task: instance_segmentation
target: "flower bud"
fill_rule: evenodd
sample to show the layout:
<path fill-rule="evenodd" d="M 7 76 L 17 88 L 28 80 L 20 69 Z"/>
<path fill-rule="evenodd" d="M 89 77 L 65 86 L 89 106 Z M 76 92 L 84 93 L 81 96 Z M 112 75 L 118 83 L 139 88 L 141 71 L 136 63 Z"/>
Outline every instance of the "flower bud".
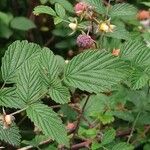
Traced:
<path fill-rule="evenodd" d="M 69 26 L 74 32 L 77 28 L 77 24 L 75 23 L 70 23 Z"/>
<path fill-rule="evenodd" d="M 87 6 L 88 5 L 82 2 L 80 2 L 76 4 L 74 8 L 75 10 L 75 12 L 77 15 L 78 16 L 82 15 L 84 12 L 85 10 L 86 12 Z"/>

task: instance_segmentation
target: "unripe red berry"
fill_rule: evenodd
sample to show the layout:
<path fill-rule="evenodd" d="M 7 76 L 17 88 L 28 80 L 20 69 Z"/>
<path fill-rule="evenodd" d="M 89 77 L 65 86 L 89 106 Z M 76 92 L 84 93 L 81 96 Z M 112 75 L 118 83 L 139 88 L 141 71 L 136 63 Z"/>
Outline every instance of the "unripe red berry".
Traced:
<path fill-rule="evenodd" d="M 80 2 L 76 4 L 74 8 L 75 9 L 75 13 L 79 16 L 85 11 L 86 11 L 87 7 L 87 4 L 83 3 L 84 2 Z"/>
<path fill-rule="evenodd" d="M 91 36 L 84 34 L 80 34 L 77 38 L 77 45 L 81 48 L 88 49 L 86 48 L 91 48 L 93 46 L 94 42 L 94 41 L 91 37 Z"/>

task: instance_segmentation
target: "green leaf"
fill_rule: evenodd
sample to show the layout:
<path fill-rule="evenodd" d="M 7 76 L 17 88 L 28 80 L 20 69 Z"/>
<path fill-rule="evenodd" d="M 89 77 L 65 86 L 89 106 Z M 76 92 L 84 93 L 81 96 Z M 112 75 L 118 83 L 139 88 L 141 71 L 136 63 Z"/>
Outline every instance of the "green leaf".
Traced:
<path fill-rule="evenodd" d="M 55 81 L 51 83 L 48 94 L 50 95 L 50 96 L 55 102 L 60 103 L 62 104 L 67 103 L 70 101 L 70 93 L 68 88 L 62 85 L 60 81 L 59 80 L 55 80 Z"/>
<path fill-rule="evenodd" d="M 11 37 L 13 33 L 13 31 L 6 25 L 2 22 L 0 22 L 0 37 L 2 38 L 9 39 L 9 37 Z"/>
<path fill-rule="evenodd" d="M 33 139 L 29 141 L 25 140 L 24 139 L 21 143 L 25 144 L 26 145 L 30 145 L 36 147 L 38 147 L 41 142 L 49 140 L 51 138 L 46 137 L 48 136 L 42 135 L 36 135 Z"/>
<path fill-rule="evenodd" d="M 110 17 L 114 18 L 118 18 L 116 17 L 123 19 L 125 19 L 123 18 L 127 19 L 127 17 L 134 17 L 135 18 L 137 13 L 137 9 L 132 5 L 127 3 L 120 3 L 118 4 L 114 4 L 116 5 L 112 6 L 111 10 L 109 11 Z"/>
<path fill-rule="evenodd" d="M 85 0 L 85 2 L 89 3 L 89 5 L 93 6 L 97 13 L 104 14 L 106 13 L 106 10 L 103 4 L 103 1 L 101 0 L 91 0 L 93 1 L 89 0 Z"/>
<path fill-rule="evenodd" d="M 119 143 L 115 145 L 114 146 L 112 149 L 113 150 L 133 150 L 135 148 L 133 146 L 124 142 L 120 142 L 122 143 Z"/>
<path fill-rule="evenodd" d="M 6 82 L 15 82 L 16 73 L 26 61 L 32 58 L 38 57 L 37 56 L 38 54 L 41 49 L 37 44 L 29 43 L 26 41 L 16 41 L 10 45 L 7 50 L 2 60 L 2 68 L 1 66 L 2 73 L 2 77 L 5 83 Z"/>
<path fill-rule="evenodd" d="M 112 128 L 110 129 L 108 129 L 104 134 L 102 138 L 102 142 L 101 140 L 103 146 L 104 145 L 105 145 L 110 143 L 114 140 L 116 135 L 116 131 Z"/>
<path fill-rule="evenodd" d="M 5 13 L 0 11 L 0 22 L 2 22 L 6 25 L 9 26 L 9 24 L 13 17 L 12 14 Z"/>
<path fill-rule="evenodd" d="M 0 92 L 0 106 L 3 106 L 11 108 L 20 108 L 21 104 L 20 105 L 21 101 L 17 98 L 16 89 L 17 88 L 3 88 L 5 89 L 1 89 Z"/>
<path fill-rule="evenodd" d="M 40 5 L 36 7 L 35 6 L 33 13 L 36 15 L 43 14 L 47 14 L 52 16 L 56 16 L 56 14 L 54 10 L 50 7 L 48 6 Z"/>
<path fill-rule="evenodd" d="M 64 7 L 65 9 L 66 10 L 72 13 L 74 12 L 74 9 L 72 5 L 69 1 L 65 0 L 48 0 L 51 2 L 49 3 L 55 4 L 53 3 L 58 3 Z"/>
<path fill-rule="evenodd" d="M 49 87 L 49 86 L 53 80 L 58 78 L 59 72 L 59 68 L 58 61 L 56 57 L 51 50 L 47 48 L 43 48 L 40 54 L 39 63 L 41 76 L 43 83 Z"/>
<path fill-rule="evenodd" d="M 62 22 L 63 20 L 63 19 L 59 17 L 55 17 L 54 20 L 54 24 L 56 25 Z"/>
<path fill-rule="evenodd" d="M 67 85 L 72 86 L 76 88 L 78 88 L 84 91 L 84 90 L 90 92 L 98 93 L 103 91 L 110 90 L 112 85 L 114 85 L 118 83 L 125 78 L 126 74 L 125 76 L 126 72 L 125 71 L 127 66 L 118 58 L 111 56 L 111 55 L 104 52 L 93 50 L 91 51 L 87 51 L 83 53 L 80 54 L 72 59 L 67 65 L 65 69 L 64 76 L 64 81 Z"/>
<path fill-rule="evenodd" d="M 28 61 L 25 63 L 24 64 L 21 68 L 18 73 L 17 84 L 17 91 L 18 99 L 23 100 L 21 101 L 25 104 L 23 105 L 27 105 L 34 102 L 38 100 L 41 95 L 40 96 L 41 92 L 40 94 L 41 88 L 41 82 L 39 72 L 39 70 L 36 64 L 36 59 L 34 59 L 35 62 L 32 61 L 34 60 Z"/>
<path fill-rule="evenodd" d="M 135 90 L 139 89 L 143 87 L 147 84 L 149 79 L 150 79 L 149 75 L 145 72 L 147 71 L 145 71 L 141 69 L 142 70 L 138 69 L 135 69 L 133 73 L 131 75 L 131 80 L 132 88 Z"/>
<path fill-rule="evenodd" d="M 124 40 L 128 39 L 129 40 L 130 39 L 130 35 L 128 31 L 123 27 L 119 26 L 121 27 L 117 26 L 116 26 L 113 31 L 114 32 L 109 32 L 105 34 L 107 35 L 105 36 L 114 38 L 119 39 L 126 39 Z"/>
<path fill-rule="evenodd" d="M 127 111 L 122 112 L 124 111 L 114 111 L 113 114 L 114 116 L 121 119 L 126 121 L 133 122 L 134 121 L 134 117 L 132 113 Z"/>
<path fill-rule="evenodd" d="M 14 124 L 12 124 L 12 126 L 6 129 L 4 129 L 2 124 L 0 122 L 0 140 L 4 141 L 10 144 L 15 146 L 19 146 L 19 145 L 21 141 L 21 136 L 20 136 L 18 127 Z"/>
<path fill-rule="evenodd" d="M 98 118 L 102 123 L 102 124 L 106 125 L 104 124 L 108 124 L 114 121 L 114 118 L 112 112 L 107 112 L 109 111 L 105 112 L 104 114 L 100 113 L 102 114 L 98 114 Z"/>
<path fill-rule="evenodd" d="M 32 21 L 29 19 L 25 17 L 15 17 L 10 23 L 10 27 L 14 29 L 25 31 L 27 31 L 31 29 L 36 28 L 36 26 L 33 21 Z"/>
<path fill-rule="evenodd" d="M 64 7 L 58 3 L 55 3 L 55 10 L 57 14 L 60 18 L 64 18 L 66 14 Z"/>
<path fill-rule="evenodd" d="M 143 5 L 150 7 L 150 2 L 141 2 L 141 4 L 145 4 Z"/>
<path fill-rule="evenodd" d="M 63 126 L 62 122 L 55 112 L 53 111 L 47 106 L 43 104 L 33 104 L 35 105 L 31 105 L 27 110 L 27 115 L 34 123 L 36 125 L 42 130 L 45 135 L 50 137 L 54 140 L 56 140 L 59 144 L 63 144 L 64 145 L 69 146 L 69 144 L 66 131 L 64 126 Z"/>

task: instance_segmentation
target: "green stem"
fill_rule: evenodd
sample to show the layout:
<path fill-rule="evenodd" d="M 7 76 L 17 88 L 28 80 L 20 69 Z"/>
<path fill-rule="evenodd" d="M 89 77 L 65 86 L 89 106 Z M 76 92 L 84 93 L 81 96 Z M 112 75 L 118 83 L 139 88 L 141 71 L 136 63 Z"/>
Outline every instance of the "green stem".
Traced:
<path fill-rule="evenodd" d="M 138 113 L 133 123 L 130 134 L 128 138 L 127 143 L 129 143 L 131 139 L 131 138 L 133 135 L 133 133 L 135 129 L 136 124 L 138 120 L 141 113 L 141 111 L 139 112 Z"/>

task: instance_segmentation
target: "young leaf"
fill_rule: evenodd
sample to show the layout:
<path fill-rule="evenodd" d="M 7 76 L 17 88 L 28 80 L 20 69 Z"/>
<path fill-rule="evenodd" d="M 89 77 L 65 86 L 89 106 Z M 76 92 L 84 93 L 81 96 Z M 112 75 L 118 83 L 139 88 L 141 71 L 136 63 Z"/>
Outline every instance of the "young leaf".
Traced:
<path fill-rule="evenodd" d="M 40 96 L 41 84 L 39 73 L 39 70 L 36 64 L 36 59 L 34 60 L 35 62 L 31 61 L 27 61 L 21 68 L 18 73 L 17 84 L 17 92 L 18 98 L 23 101 L 25 105 L 26 105 L 33 102 L 38 100 Z"/>
<path fill-rule="evenodd" d="M 133 146 L 124 142 L 120 142 L 122 143 L 119 143 L 115 145 L 114 146 L 112 149 L 113 150 L 133 150 L 135 148 Z"/>
<path fill-rule="evenodd" d="M 58 3 L 55 3 L 55 10 L 57 14 L 60 18 L 64 18 L 66 13 L 64 7 Z"/>
<path fill-rule="evenodd" d="M 108 130 L 104 133 L 104 134 L 102 138 L 102 142 L 101 140 L 103 146 L 104 145 L 105 145 L 110 143 L 114 140 L 116 135 L 116 131 L 112 128 Z"/>
<path fill-rule="evenodd" d="M 29 19 L 25 17 L 15 17 L 10 23 L 11 28 L 19 30 L 27 31 L 31 29 L 36 28 L 36 25 L 33 23 L 34 22 Z"/>
<path fill-rule="evenodd" d="M 85 0 L 85 2 L 89 3 L 89 5 L 93 6 L 97 13 L 104 14 L 106 13 L 106 10 L 103 4 L 103 1 L 101 0 L 91 0 L 93 1 L 89 0 Z"/>
<path fill-rule="evenodd" d="M 63 125 L 60 119 L 54 111 L 53 111 L 47 106 L 43 104 L 32 104 L 27 110 L 27 115 L 35 124 L 36 125 L 42 130 L 45 135 L 50 137 L 54 140 L 55 140 L 60 144 L 62 144 L 68 146 L 69 144 L 67 136 L 67 134 Z"/>
<path fill-rule="evenodd" d="M 39 52 L 41 49 L 38 45 L 33 43 L 29 43 L 26 41 L 16 41 L 10 45 L 7 50 L 2 60 L 2 68 L 1 66 L 2 73 L 2 77 L 5 83 L 6 82 L 15 82 L 16 73 L 26 61 L 32 58 L 35 58 L 39 53 Z"/>
<path fill-rule="evenodd" d="M 47 14 L 52 16 L 56 16 L 56 14 L 54 10 L 50 7 L 48 6 L 40 5 L 36 7 L 35 6 L 33 13 L 36 15 L 43 14 Z"/>
<path fill-rule="evenodd" d="M 18 127 L 14 124 L 12 124 L 12 126 L 10 128 L 4 129 L 2 124 L 0 122 L 0 140 L 2 140 L 10 144 L 15 146 L 19 146 L 19 145 L 21 141 L 21 136 L 20 136 Z"/>
<path fill-rule="evenodd" d="M 70 93 L 67 87 L 63 86 L 59 80 L 55 80 L 57 81 L 52 82 L 50 86 L 49 91 L 48 93 L 53 100 L 58 103 L 65 104 L 63 103 L 68 103 L 70 100 Z"/>
<path fill-rule="evenodd" d="M 110 17 L 115 18 L 113 17 L 118 18 L 116 17 L 123 19 L 127 19 L 129 17 L 136 17 L 137 11 L 137 9 L 133 6 L 131 4 L 125 3 L 118 3 L 120 4 L 116 4 L 113 6 L 112 7 L 109 13 L 110 15 Z"/>
<path fill-rule="evenodd" d="M 122 80 L 124 79 L 126 73 L 125 72 L 127 66 L 122 61 L 117 58 L 113 57 L 105 52 L 103 52 L 94 50 L 92 51 L 87 51 L 83 53 L 80 54 L 72 59 L 67 65 L 65 69 L 64 76 L 64 82 L 70 86 L 81 89 L 81 90 L 85 90 L 89 92 L 99 93 L 99 92 L 108 90 L 110 89 L 112 85 L 116 84 Z"/>
<path fill-rule="evenodd" d="M 20 106 L 22 105 L 20 100 L 17 98 L 16 89 L 17 88 L 3 88 L 5 89 L 1 89 L 0 92 L 0 106 L 3 106 L 11 108 L 22 108 Z"/>

